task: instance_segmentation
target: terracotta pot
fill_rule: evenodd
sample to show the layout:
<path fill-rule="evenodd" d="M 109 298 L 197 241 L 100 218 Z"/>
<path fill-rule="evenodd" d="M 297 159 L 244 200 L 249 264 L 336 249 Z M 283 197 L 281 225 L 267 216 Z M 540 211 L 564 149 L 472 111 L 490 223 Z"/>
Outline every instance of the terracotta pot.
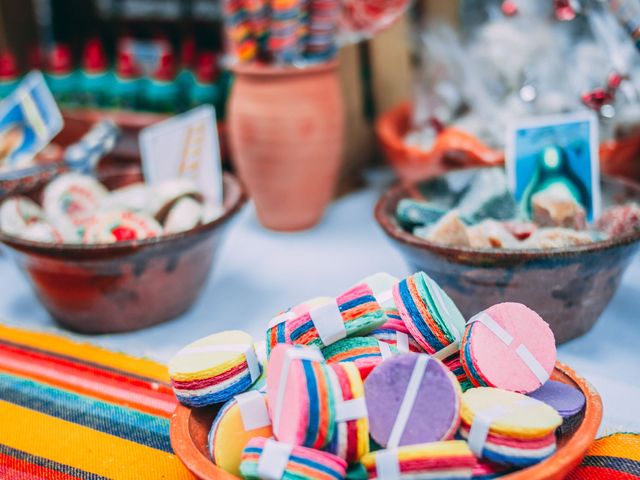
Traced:
<path fill-rule="evenodd" d="M 337 62 L 301 69 L 290 67 L 284 68 L 256 65 L 241 65 L 234 68 L 236 76 L 228 108 L 229 134 L 232 157 L 239 175 L 255 203 L 258 217 L 261 223 L 269 229 L 288 231 L 309 228 L 319 221 L 334 192 L 343 151 L 344 131 L 344 105 L 337 74 Z"/>

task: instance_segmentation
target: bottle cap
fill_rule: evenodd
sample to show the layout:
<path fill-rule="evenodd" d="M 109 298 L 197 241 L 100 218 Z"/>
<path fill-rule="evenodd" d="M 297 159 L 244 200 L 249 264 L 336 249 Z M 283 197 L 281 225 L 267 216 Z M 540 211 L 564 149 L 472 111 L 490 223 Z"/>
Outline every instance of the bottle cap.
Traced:
<path fill-rule="evenodd" d="M 161 54 L 158 65 L 156 69 L 153 74 L 153 78 L 156 80 L 166 82 L 170 82 L 174 80 L 176 75 L 174 61 L 174 55 L 170 50 L 166 50 Z"/>
<path fill-rule="evenodd" d="M 19 72 L 14 54 L 8 49 L 5 49 L 0 52 L 0 81 L 15 80 L 19 76 Z"/>
<path fill-rule="evenodd" d="M 214 52 L 201 52 L 198 56 L 196 71 L 196 77 L 199 82 L 205 84 L 211 84 L 215 83 L 218 73 L 217 62 L 217 58 Z"/>
<path fill-rule="evenodd" d="M 126 50 L 121 50 L 118 54 L 116 65 L 116 72 L 119 77 L 128 79 L 139 78 L 141 74 L 140 70 L 137 64 L 133 55 L 130 51 Z"/>
<path fill-rule="evenodd" d="M 95 38 L 91 38 L 86 45 L 83 54 L 83 68 L 90 73 L 101 73 L 107 69 L 107 61 L 105 52 L 99 39 Z"/>
<path fill-rule="evenodd" d="M 71 72 L 73 68 L 71 51 L 69 46 L 65 44 L 55 44 L 52 49 L 49 56 L 48 66 L 51 73 L 58 75 L 65 75 Z"/>

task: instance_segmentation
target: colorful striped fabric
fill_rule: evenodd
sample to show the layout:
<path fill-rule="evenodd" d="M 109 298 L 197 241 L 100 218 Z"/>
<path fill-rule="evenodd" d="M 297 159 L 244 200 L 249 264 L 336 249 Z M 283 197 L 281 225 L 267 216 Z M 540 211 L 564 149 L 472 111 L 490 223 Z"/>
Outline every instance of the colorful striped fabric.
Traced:
<path fill-rule="evenodd" d="M 612 435 L 596 440 L 589 449 L 581 464 L 568 476 L 566 480 L 611 480 L 640 479 L 640 435 L 629 433 L 617 433 Z"/>
<path fill-rule="evenodd" d="M 130 479 L 190 479 L 194 478 L 172 452 L 169 437 L 169 419 L 177 403 L 170 387 L 166 367 L 149 360 L 135 358 L 49 334 L 28 332 L 0 325 L 0 452 L 0 479 L 103 479 L 107 478 Z"/>

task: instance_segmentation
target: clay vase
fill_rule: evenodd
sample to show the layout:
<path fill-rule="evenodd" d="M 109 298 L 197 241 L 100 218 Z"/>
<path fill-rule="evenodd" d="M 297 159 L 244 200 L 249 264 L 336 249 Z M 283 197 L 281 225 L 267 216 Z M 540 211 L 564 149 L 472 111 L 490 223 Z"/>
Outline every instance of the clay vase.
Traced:
<path fill-rule="evenodd" d="M 334 192 L 343 152 L 344 132 L 344 105 L 337 72 L 337 63 L 333 62 L 307 68 L 279 67 L 259 65 L 238 65 L 233 69 L 236 75 L 228 107 L 229 137 L 232 156 L 237 172 L 255 203 L 258 218 L 265 227 L 275 230 L 292 231 L 310 228 L 319 221 Z"/>

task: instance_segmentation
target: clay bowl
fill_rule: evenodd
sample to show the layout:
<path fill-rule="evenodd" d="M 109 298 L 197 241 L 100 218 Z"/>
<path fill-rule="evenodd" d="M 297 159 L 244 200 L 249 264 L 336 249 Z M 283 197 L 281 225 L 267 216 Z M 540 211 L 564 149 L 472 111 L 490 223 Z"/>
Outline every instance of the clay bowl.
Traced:
<path fill-rule="evenodd" d="M 93 245 L 55 245 L 29 241 L 0 233 L 0 239 L 29 281 L 36 295 L 54 319 L 67 328 L 86 333 L 105 333 L 131 331 L 170 320 L 187 310 L 197 298 L 208 277 L 216 251 L 230 221 L 247 199 L 238 181 L 231 174 L 224 174 L 224 213 L 217 219 L 188 231 L 147 240 L 119 242 L 115 244 Z M 108 188 L 113 189 L 142 180 L 142 175 L 136 167 L 102 172 L 98 177 Z M 42 191 L 41 187 L 28 193 L 33 198 L 38 198 Z"/>
<path fill-rule="evenodd" d="M 586 398 L 585 408 L 573 424 L 573 428 L 558 434 L 558 450 L 552 457 L 532 467 L 501 477 L 510 480 L 561 480 L 580 463 L 588 448 L 594 440 L 602 418 L 602 402 L 600 396 L 590 383 L 576 374 L 571 368 L 558 361 L 551 378 L 569 384 L 582 391 Z M 171 445 L 175 453 L 193 474 L 200 479 L 215 480 L 234 480 L 238 478 L 215 466 L 210 459 L 207 447 L 207 437 L 214 418 L 220 406 L 214 406 L 209 408 L 193 409 L 179 404 L 171 419 L 170 428 Z"/>
<path fill-rule="evenodd" d="M 433 243 L 415 236 L 403 229 L 396 219 L 395 213 L 398 202 L 403 198 L 414 197 L 418 190 L 428 197 L 430 188 L 446 179 L 452 184 L 462 184 L 475 173 L 477 169 L 455 171 L 427 181 L 420 185 L 394 185 L 382 195 L 375 208 L 376 220 L 404 256 L 412 269 L 416 271 L 423 270 L 444 288 L 467 318 L 494 304 L 506 301 L 520 302 L 537 311 L 550 325 L 559 344 L 579 336 L 590 330 L 613 296 L 639 245 L 640 232 L 590 245 L 567 249 L 545 250 L 508 250 L 453 247 Z M 640 201 L 640 186 L 627 180 L 604 176 L 602 183 L 602 197 L 604 207 L 631 201 Z"/>

